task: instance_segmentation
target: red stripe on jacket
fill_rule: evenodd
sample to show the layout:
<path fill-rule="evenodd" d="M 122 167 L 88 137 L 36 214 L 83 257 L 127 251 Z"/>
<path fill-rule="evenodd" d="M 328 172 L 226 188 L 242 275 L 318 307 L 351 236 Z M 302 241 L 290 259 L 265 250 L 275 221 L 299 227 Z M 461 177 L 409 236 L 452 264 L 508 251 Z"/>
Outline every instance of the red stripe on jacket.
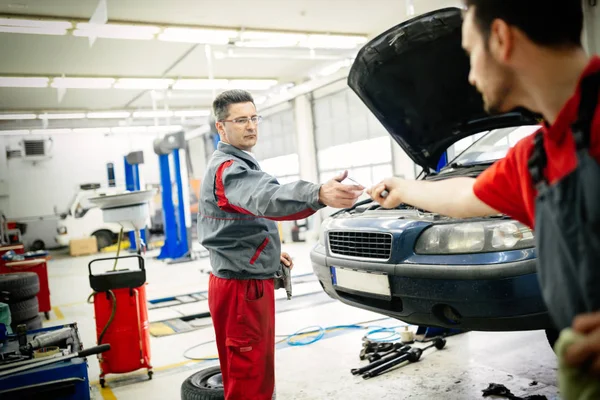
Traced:
<path fill-rule="evenodd" d="M 229 160 L 220 165 L 216 173 L 215 188 L 218 206 L 221 210 L 232 213 L 238 213 L 256 216 L 254 213 L 230 203 L 226 196 L 223 180 L 224 171 L 232 165 L 234 161 L 233 160 Z M 271 220 L 280 221 L 296 220 L 306 218 L 314 214 L 316 211 L 309 208 L 300 212 L 286 216 L 273 217 L 265 216 L 263 217 Z"/>

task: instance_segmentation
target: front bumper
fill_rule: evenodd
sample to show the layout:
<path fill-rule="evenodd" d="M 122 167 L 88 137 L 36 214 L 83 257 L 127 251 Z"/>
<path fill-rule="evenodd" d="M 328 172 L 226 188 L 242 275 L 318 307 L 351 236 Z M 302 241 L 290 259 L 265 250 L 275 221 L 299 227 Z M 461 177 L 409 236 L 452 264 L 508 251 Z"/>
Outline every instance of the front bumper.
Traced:
<path fill-rule="evenodd" d="M 467 330 L 500 331 L 533 330 L 551 328 L 552 324 L 543 301 L 537 278 L 534 259 L 494 265 L 443 265 L 387 264 L 358 261 L 326 256 L 324 246 L 319 245 L 310 253 L 313 269 L 325 291 L 329 296 L 349 305 L 383 314 L 414 325 L 435 326 Z M 388 298 L 338 287 L 333 284 L 331 267 L 388 273 L 392 297 Z"/>

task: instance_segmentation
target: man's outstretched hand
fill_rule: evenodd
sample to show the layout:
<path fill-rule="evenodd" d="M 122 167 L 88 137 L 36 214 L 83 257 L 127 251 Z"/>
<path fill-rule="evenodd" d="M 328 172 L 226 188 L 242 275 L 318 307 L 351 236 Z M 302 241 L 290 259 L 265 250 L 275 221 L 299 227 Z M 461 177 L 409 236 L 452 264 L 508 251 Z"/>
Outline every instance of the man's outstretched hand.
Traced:
<path fill-rule="evenodd" d="M 282 252 L 280 257 L 280 261 L 291 270 L 293 267 L 293 260 L 291 256 L 287 253 L 286 252 Z"/>
<path fill-rule="evenodd" d="M 576 317 L 572 325 L 573 330 L 585 336 L 582 340 L 570 345 L 565 352 L 565 361 L 569 364 L 573 366 L 589 365 L 589 372 L 594 375 L 600 378 L 600 312 L 582 314 Z"/>
<path fill-rule="evenodd" d="M 402 192 L 401 185 L 403 180 L 399 178 L 395 178 L 387 178 L 379 183 L 368 189 L 367 192 L 372 199 L 380 204 L 384 208 L 392 209 L 396 207 L 402 203 L 401 190 Z M 381 197 L 384 190 L 388 192 L 387 196 Z"/>
<path fill-rule="evenodd" d="M 347 208 L 353 205 L 363 192 L 365 188 L 360 185 L 346 185 L 341 183 L 348 175 L 347 170 L 342 173 L 321 186 L 319 193 L 319 200 L 321 203 L 334 208 Z"/>

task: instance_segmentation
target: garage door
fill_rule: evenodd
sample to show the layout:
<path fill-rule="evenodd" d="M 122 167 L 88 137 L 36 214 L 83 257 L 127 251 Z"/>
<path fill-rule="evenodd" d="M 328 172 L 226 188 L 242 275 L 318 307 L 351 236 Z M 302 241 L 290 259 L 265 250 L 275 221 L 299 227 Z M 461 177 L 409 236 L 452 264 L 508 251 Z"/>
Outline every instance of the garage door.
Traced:
<path fill-rule="evenodd" d="M 355 94 L 347 88 L 313 100 L 313 110 L 317 153 L 320 181 L 324 182 L 346 169 L 349 171 L 349 176 L 363 185 L 368 186 L 392 175 L 392 155 L 390 137 L 385 129 Z"/>

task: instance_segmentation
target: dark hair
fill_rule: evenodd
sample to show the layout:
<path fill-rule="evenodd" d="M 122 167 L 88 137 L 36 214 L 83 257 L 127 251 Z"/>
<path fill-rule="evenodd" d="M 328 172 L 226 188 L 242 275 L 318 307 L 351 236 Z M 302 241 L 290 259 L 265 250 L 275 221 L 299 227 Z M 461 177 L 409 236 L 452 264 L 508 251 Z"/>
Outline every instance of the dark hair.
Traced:
<path fill-rule="evenodd" d="M 477 24 L 486 39 L 489 38 L 492 22 L 496 19 L 500 19 L 520 29 L 536 44 L 549 47 L 575 46 L 581 48 L 581 38 L 583 26 L 583 12 L 581 0 L 463 0 L 468 7 L 474 7 L 474 16 Z"/>
<path fill-rule="evenodd" d="M 229 114 L 229 105 L 238 103 L 242 103 L 251 102 L 254 104 L 254 100 L 251 94 L 244 90 L 236 89 L 228 90 L 219 94 L 213 101 L 213 111 L 216 121 L 220 121 L 227 118 Z"/>

